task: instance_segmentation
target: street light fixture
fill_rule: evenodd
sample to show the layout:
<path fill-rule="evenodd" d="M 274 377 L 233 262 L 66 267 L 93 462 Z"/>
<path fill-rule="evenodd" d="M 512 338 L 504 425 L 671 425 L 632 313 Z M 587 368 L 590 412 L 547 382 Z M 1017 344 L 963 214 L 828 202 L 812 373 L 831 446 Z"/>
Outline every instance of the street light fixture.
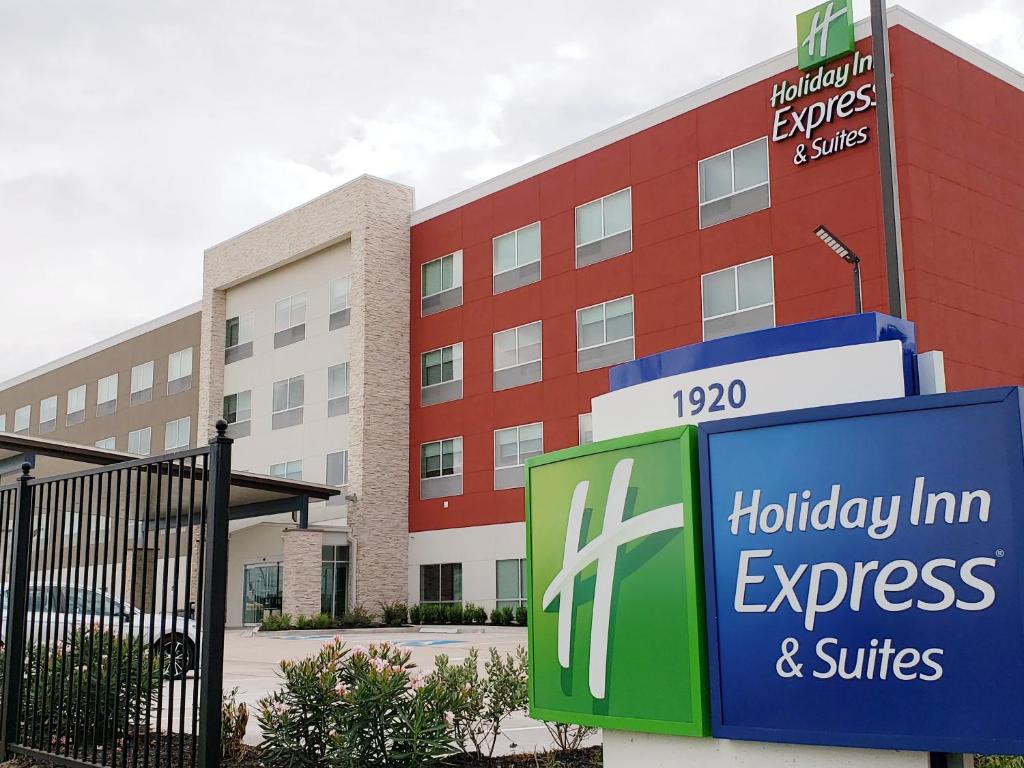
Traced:
<path fill-rule="evenodd" d="M 855 312 L 859 314 L 863 311 L 861 286 L 860 259 L 855 253 L 823 225 L 815 229 L 815 235 L 828 247 L 845 261 L 853 266 L 854 288 Z"/>

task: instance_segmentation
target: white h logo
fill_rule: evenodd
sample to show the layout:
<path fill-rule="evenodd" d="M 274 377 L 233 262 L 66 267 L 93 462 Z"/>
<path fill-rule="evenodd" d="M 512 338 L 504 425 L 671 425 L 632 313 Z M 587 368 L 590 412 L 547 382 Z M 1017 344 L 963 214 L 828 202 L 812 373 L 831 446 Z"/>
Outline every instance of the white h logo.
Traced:
<path fill-rule="evenodd" d="M 589 484 L 589 480 L 578 483 L 572 495 L 565 542 L 562 568 L 547 587 L 541 605 L 545 610 L 556 598 L 560 598 L 557 639 L 559 663 L 564 670 L 570 667 L 571 641 L 575 577 L 591 563 L 597 561 L 589 661 L 589 686 L 591 694 L 598 699 L 605 698 L 608 636 L 613 582 L 618 546 L 658 532 L 682 528 L 684 524 L 684 506 L 680 503 L 658 508 L 623 521 L 633 459 L 622 459 L 614 468 L 608 494 L 601 534 L 582 549 L 578 549 Z"/>
<path fill-rule="evenodd" d="M 846 15 L 849 10 L 848 6 L 839 11 L 833 11 L 834 3 L 830 1 L 825 8 L 825 17 L 822 21 L 820 10 L 816 11 L 812 20 L 811 28 L 807 37 L 802 44 L 807 47 L 808 55 L 814 56 L 815 37 L 819 39 L 817 58 L 826 56 L 828 36 L 832 23 Z"/>

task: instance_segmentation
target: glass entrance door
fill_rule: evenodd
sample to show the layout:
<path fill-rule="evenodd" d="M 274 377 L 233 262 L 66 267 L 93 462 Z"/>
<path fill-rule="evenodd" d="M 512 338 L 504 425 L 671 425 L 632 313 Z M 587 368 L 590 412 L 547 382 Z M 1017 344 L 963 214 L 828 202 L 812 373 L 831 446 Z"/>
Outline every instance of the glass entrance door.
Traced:
<path fill-rule="evenodd" d="M 280 615 L 282 608 L 281 581 L 281 563 L 260 563 L 245 566 L 243 597 L 243 624 L 248 625 L 260 624 L 267 616 Z"/>
<path fill-rule="evenodd" d="M 323 547 L 322 562 L 321 605 L 321 611 L 330 615 L 335 618 L 340 618 L 345 612 L 347 604 L 347 585 L 349 561 L 349 548 L 345 545 L 330 545 Z"/>

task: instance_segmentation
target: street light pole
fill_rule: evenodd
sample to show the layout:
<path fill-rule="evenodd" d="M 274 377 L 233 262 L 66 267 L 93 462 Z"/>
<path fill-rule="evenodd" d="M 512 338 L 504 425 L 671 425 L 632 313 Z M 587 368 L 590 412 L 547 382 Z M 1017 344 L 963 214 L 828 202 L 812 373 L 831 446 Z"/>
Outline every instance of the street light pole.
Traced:
<path fill-rule="evenodd" d="M 853 267 L 853 279 L 855 312 L 859 314 L 863 311 L 860 260 L 853 250 L 832 233 L 826 226 L 822 225 L 814 229 L 814 234 L 833 252 Z"/>
<path fill-rule="evenodd" d="M 876 110 L 886 266 L 888 289 L 889 314 L 906 319 L 906 304 L 903 263 L 902 241 L 891 95 L 891 74 L 889 64 L 888 30 L 885 0 L 870 0 L 873 49 L 872 55 L 877 106 Z"/>
<path fill-rule="evenodd" d="M 861 279 L 860 260 L 861 259 L 857 258 L 853 263 L 854 285 L 854 297 L 855 311 L 858 315 L 863 312 Z"/>

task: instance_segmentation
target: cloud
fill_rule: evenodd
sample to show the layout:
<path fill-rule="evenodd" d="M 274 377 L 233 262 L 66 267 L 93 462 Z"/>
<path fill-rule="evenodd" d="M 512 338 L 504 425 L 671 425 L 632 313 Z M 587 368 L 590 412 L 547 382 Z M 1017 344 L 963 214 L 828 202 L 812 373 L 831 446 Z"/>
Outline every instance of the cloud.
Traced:
<path fill-rule="evenodd" d="M 366 3 L 327 0 L 145 3 L 8 0 L 0 5 L 0 228 L 6 234 L 0 252 L 5 288 L 0 321 L 17 332 L 0 335 L 0 381 L 200 297 L 202 250 L 366 171 L 416 186 L 419 206 L 432 202 L 793 47 L 792 15 L 812 3 L 808 0 L 729 4 L 647 0 L 573 0 L 503 4 L 451 0 Z M 907 8 L 1022 69 L 1024 10 L 1016 0 L 906 0 Z"/>

